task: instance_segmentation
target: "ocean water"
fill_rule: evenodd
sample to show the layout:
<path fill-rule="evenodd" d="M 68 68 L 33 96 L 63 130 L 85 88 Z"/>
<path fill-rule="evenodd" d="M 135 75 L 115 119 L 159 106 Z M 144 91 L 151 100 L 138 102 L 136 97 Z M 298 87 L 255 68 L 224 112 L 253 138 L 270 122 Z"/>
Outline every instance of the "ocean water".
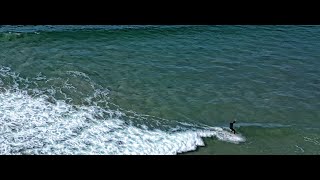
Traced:
<path fill-rule="evenodd" d="M 151 26 L 73 26 L 0 26 L 0 154 L 138 154 L 192 155 L 202 154 L 320 154 L 320 26 Z M 235 126 L 237 134 L 233 136 L 228 129 L 229 122 L 237 118 Z"/>

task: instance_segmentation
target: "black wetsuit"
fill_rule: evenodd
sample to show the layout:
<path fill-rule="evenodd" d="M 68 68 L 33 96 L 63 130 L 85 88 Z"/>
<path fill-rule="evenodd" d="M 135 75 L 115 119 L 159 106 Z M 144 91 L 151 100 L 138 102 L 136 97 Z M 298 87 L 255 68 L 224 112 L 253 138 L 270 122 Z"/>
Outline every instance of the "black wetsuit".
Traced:
<path fill-rule="evenodd" d="M 230 128 L 232 131 L 232 133 L 233 131 L 235 135 L 236 132 L 233 127 L 233 124 L 236 122 L 231 122 L 230 124 Z"/>

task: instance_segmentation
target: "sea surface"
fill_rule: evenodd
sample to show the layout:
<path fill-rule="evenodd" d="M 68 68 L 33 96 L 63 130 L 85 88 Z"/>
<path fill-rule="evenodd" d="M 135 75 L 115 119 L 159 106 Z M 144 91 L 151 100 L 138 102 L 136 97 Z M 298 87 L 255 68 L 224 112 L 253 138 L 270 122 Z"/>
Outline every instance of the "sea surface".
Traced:
<path fill-rule="evenodd" d="M 225 26 L 200 26 L 190 25 L 168 26 L 100 26 L 49 25 L 45 26 L 0 26 L 0 154 L 104 154 L 108 155 L 135 154 L 187 155 L 206 154 L 210 155 L 275 154 L 320 154 L 320 26 L 261 26 Z M 229 123 L 235 119 L 236 135 L 230 134 Z"/>

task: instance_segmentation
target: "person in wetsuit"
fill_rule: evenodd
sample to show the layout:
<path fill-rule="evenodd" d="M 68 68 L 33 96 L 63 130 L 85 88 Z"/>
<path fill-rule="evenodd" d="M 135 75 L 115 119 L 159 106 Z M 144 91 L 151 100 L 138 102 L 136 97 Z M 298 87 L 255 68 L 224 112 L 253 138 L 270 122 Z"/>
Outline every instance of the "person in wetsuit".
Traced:
<path fill-rule="evenodd" d="M 233 129 L 233 124 L 236 123 L 236 120 L 232 121 L 234 122 L 230 122 L 230 128 L 233 133 L 234 131 L 234 135 L 236 132 L 234 128 Z"/>

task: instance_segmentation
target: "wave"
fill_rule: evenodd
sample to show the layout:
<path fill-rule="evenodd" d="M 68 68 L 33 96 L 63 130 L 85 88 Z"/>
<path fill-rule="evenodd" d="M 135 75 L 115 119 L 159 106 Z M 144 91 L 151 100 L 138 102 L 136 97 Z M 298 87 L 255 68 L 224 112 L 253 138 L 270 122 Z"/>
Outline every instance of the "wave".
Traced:
<path fill-rule="evenodd" d="M 214 137 L 220 140 L 235 143 L 245 142 L 245 138 L 239 135 L 235 136 L 219 127 L 212 127 L 180 123 L 173 125 L 166 120 L 121 109 L 120 107 L 112 109 L 108 98 L 102 98 L 108 96 L 108 92 L 95 88 L 98 86 L 93 83 L 89 85 L 96 89 L 91 96 L 85 98 L 89 103 L 83 104 L 68 103 L 67 98 L 63 99 L 57 99 L 54 95 L 54 86 L 46 90 L 29 86 L 21 86 L 22 83 L 29 84 L 49 81 L 46 76 L 40 73 L 34 78 L 23 78 L 13 72 L 7 67 L 0 67 L 0 85 L 1 89 L 0 94 L 0 154 L 112 154 L 123 154 L 134 155 L 145 154 L 154 155 L 158 154 L 171 155 L 194 150 L 199 146 L 205 146 L 202 138 L 207 137 Z M 73 76 L 79 76 L 84 77 L 90 81 L 89 76 L 81 72 L 71 71 L 66 73 Z M 99 105 L 98 101 L 105 101 L 105 106 Z M 96 96 L 103 96 L 100 99 Z M 152 126 L 152 123 L 157 125 Z"/>
<path fill-rule="evenodd" d="M 114 30 L 135 29 L 160 29 L 173 28 L 190 27 L 194 27 L 196 26 L 186 25 L 84 25 L 86 26 L 80 25 L 37 25 L 33 26 L 29 25 L 20 26 L 7 25 L 3 26 L 0 26 L 0 33 L 30 33 L 51 32 L 73 31 L 86 30 Z"/>

